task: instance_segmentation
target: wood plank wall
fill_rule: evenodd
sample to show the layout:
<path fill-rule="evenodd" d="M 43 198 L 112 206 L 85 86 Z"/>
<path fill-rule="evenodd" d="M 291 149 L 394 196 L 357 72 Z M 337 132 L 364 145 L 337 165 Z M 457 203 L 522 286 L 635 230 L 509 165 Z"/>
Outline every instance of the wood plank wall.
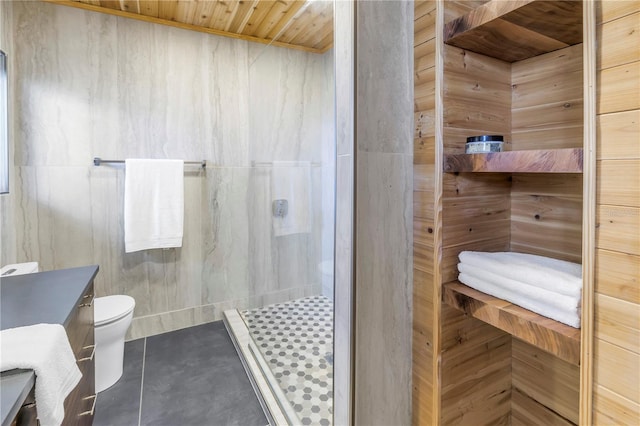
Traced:
<path fill-rule="evenodd" d="M 594 360 L 594 399 L 593 422 L 597 425 L 637 424 L 640 417 L 640 297 L 640 1 L 599 1 L 597 7 L 597 35 L 599 48 L 596 55 L 597 67 L 597 221 L 596 246 Z"/>
<path fill-rule="evenodd" d="M 434 380 L 434 320 L 436 315 L 434 299 L 436 268 L 436 258 L 435 191 L 437 178 L 435 163 L 436 152 L 435 113 L 435 47 L 436 1 L 416 1 L 414 12 L 414 86 L 415 133 L 414 138 L 414 237 L 413 334 L 413 394 L 412 408 L 413 424 L 420 425 L 434 424 L 434 389 L 437 385 Z"/>
<path fill-rule="evenodd" d="M 439 374 L 441 378 L 439 424 L 506 424 L 510 423 L 511 399 L 511 336 L 483 322 L 464 315 L 443 304 L 441 315 L 441 357 Z M 443 154 L 463 153 L 467 136 L 484 134 L 504 134 L 509 141 L 511 130 L 511 67 L 508 63 L 451 46 L 443 45 Z M 457 279 L 457 255 L 464 250 L 504 251 L 509 249 L 510 219 L 510 176 L 505 174 L 445 173 L 442 178 L 442 284 Z M 444 2 L 445 22 L 469 11 L 466 2 Z"/>
<path fill-rule="evenodd" d="M 583 146 L 583 44 L 573 46 L 512 64 L 512 150 L 574 148 Z M 511 250 L 546 256 L 582 263 L 582 175 L 574 174 L 514 174 L 511 198 Z"/>

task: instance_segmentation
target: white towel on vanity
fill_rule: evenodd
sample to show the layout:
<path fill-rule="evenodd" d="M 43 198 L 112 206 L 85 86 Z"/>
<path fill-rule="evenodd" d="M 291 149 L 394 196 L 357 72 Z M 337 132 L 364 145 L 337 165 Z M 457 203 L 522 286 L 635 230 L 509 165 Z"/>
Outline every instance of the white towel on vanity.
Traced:
<path fill-rule="evenodd" d="M 312 224 L 311 207 L 311 175 L 310 162 L 306 161 L 274 161 L 272 172 L 272 200 L 287 200 L 288 204 L 288 213 L 283 217 L 277 217 L 272 214 L 274 234 L 276 236 L 281 236 L 300 233 L 310 233 Z"/>
<path fill-rule="evenodd" d="M 127 159 L 125 174 L 124 215 L 125 249 L 126 253 L 149 249 L 177 247 L 182 247 L 184 212 L 184 160 L 163 160 Z"/>
<path fill-rule="evenodd" d="M 63 326 L 58 324 L 39 324 L 35 325 L 2 330 L 0 334 L 0 370 L 4 371 L 18 368 L 34 370 L 36 376 L 35 389 L 38 416 L 41 426 L 60 425 L 64 417 L 64 400 L 80 381 L 82 375 L 78 367 L 65 330 Z"/>
<path fill-rule="evenodd" d="M 571 297 L 581 297 L 582 285 L 582 266 L 576 263 L 529 254 L 512 252 L 497 252 L 493 253 L 483 252 L 464 251 L 459 254 L 460 263 L 478 267 L 492 273 Z"/>

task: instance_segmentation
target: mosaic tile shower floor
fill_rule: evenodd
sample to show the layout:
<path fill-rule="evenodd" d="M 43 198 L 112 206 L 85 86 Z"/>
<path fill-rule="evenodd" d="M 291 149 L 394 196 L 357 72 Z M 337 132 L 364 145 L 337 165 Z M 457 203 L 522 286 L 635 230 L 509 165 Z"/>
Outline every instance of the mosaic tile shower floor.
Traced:
<path fill-rule="evenodd" d="M 255 343 L 278 382 L 283 392 L 303 425 L 330 425 L 332 420 L 333 392 L 333 303 L 325 296 L 314 296 L 241 312 L 243 318 Z"/>

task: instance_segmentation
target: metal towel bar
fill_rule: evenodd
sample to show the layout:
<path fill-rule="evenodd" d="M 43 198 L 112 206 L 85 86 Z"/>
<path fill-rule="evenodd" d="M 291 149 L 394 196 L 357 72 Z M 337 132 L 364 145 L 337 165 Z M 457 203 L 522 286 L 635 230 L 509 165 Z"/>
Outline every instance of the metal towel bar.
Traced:
<path fill-rule="evenodd" d="M 99 166 L 104 163 L 114 163 L 123 164 L 126 162 L 123 160 L 106 160 L 100 158 L 100 157 L 96 157 L 92 160 L 95 166 Z M 190 165 L 199 165 L 202 169 L 206 168 L 206 160 L 201 160 L 203 161 L 186 161 L 183 163 Z"/>

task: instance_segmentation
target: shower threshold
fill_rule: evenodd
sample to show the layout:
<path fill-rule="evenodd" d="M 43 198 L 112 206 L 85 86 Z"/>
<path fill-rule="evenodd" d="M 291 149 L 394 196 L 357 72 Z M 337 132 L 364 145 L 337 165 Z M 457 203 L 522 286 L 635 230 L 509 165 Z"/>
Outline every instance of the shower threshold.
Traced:
<path fill-rule="evenodd" d="M 262 394 L 264 400 L 263 407 L 276 414 L 272 416 L 275 424 L 315 425 L 328 426 L 332 424 L 333 379 L 333 306 L 330 300 L 322 296 L 314 296 L 240 312 L 233 310 L 225 312 L 226 322 L 232 326 L 230 332 L 236 341 L 239 335 L 243 335 L 243 343 L 237 342 L 236 347 L 250 376 L 253 375 L 257 382 L 263 381 L 263 387 L 255 386 Z M 286 422 L 281 423 L 276 417 Z"/>

